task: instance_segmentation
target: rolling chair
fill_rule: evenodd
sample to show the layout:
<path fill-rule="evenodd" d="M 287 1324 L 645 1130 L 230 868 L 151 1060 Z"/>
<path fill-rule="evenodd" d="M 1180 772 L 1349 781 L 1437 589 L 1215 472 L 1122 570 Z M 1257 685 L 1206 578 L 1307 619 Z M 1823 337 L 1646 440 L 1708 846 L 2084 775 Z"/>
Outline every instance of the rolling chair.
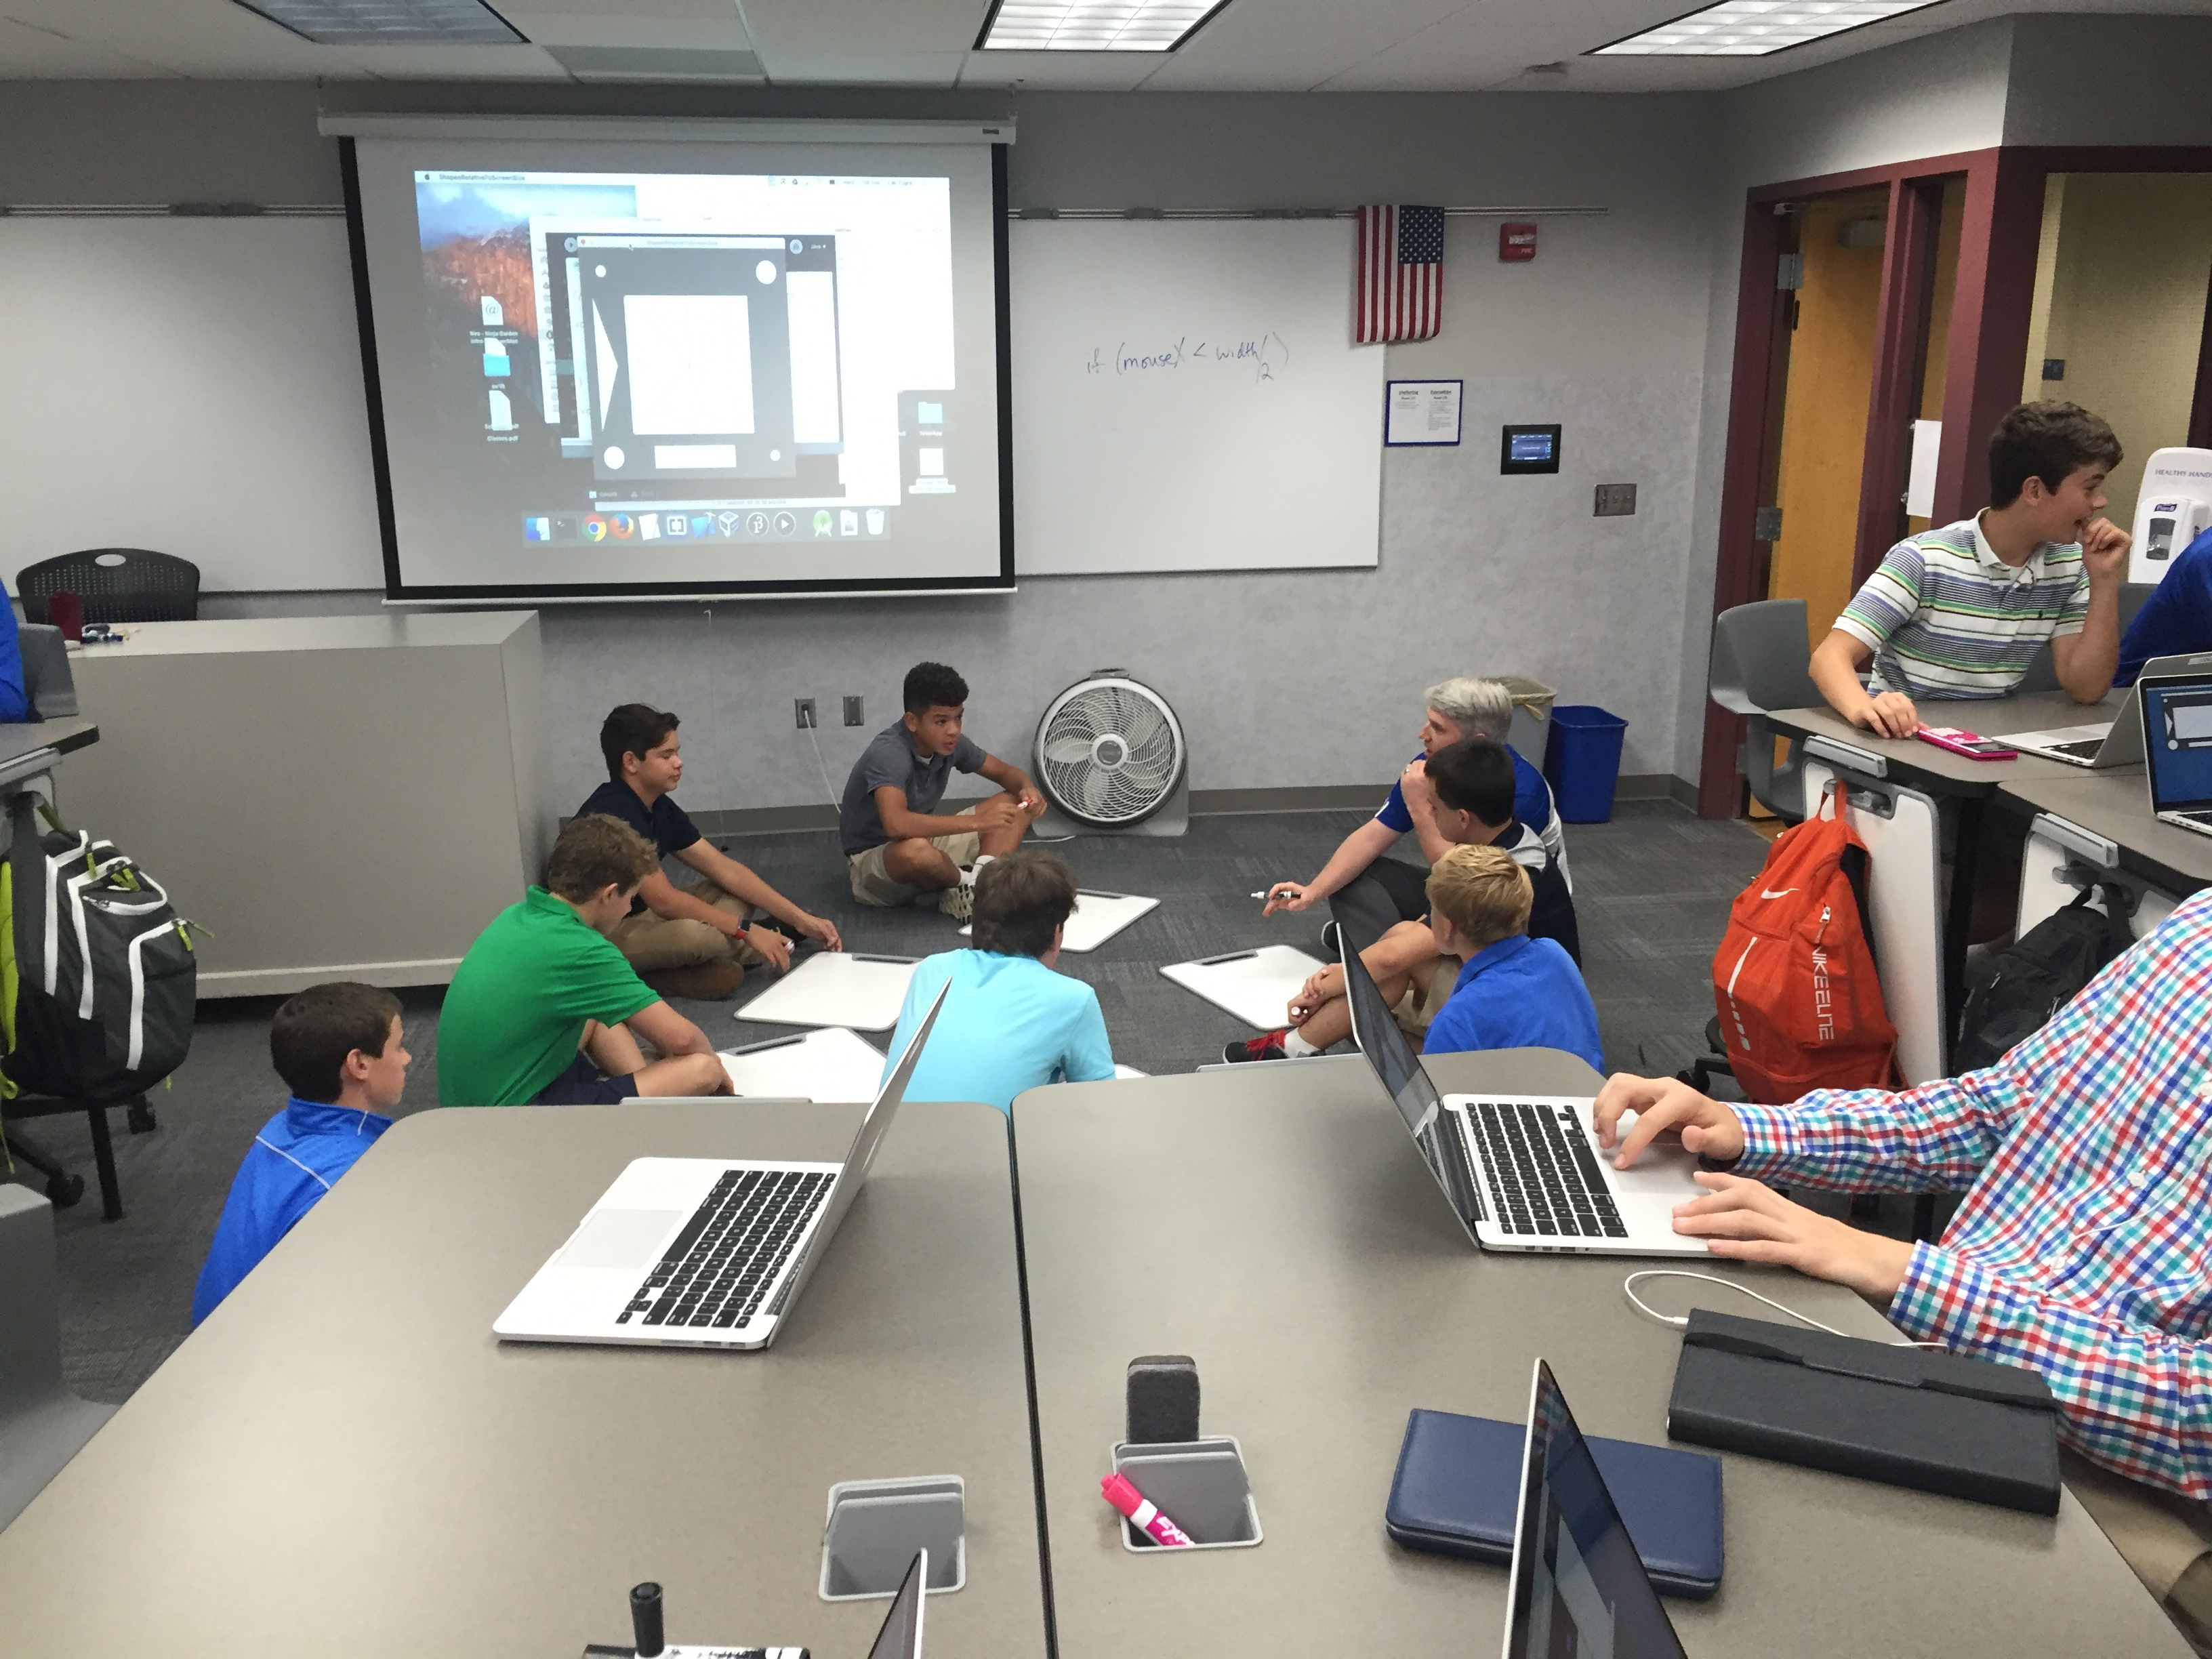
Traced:
<path fill-rule="evenodd" d="M 0 1183 L 0 1529 L 19 1515 L 118 1408 L 87 1401 L 64 1390 L 61 1362 L 57 1255 L 52 1211 L 45 1201 L 21 1186 Z"/>
<path fill-rule="evenodd" d="M 1802 743 L 1792 738 L 1783 764 L 1774 763 L 1775 731 L 1765 717 L 1769 711 L 1818 705 L 1823 699 L 1810 678 L 1807 605 L 1802 599 L 1765 600 L 1731 608 L 1716 618 L 1708 691 L 1713 702 L 1747 720 L 1747 739 L 1740 762 L 1754 799 L 1789 823 L 1801 822 L 1806 815 Z"/>
<path fill-rule="evenodd" d="M 196 620 L 200 583 L 200 568 L 191 562 L 167 554 L 139 549 L 93 549 L 45 559 L 19 570 L 16 592 L 27 622 L 44 624 L 51 621 L 48 601 L 56 592 L 75 592 L 81 599 L 85 622 L 112 623 Z"/>

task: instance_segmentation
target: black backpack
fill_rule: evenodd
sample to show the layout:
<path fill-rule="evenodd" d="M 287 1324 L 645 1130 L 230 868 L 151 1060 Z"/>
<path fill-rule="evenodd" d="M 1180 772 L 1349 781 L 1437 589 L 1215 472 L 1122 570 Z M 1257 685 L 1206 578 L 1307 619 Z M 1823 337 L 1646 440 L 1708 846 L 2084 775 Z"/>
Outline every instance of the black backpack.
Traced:
<path fill-rule="evenodd" d="M 2091 890 L 2085 890 L 2074 902 L 2042 921 L 2013 945 L 1989 959 L 1986 973 L 1970 982 L 1954 1048 L 1953 1075 L 1990 1066 L 2039 1028 L 2133 942 L 2124 918 L 2129 907 L 2124 889 L 2101 884 L 2095 890 L 2107 907 L 2103 913 L 2090 907 Z"/>
<path fill-rule="evenodd" d="M 63 830 L 49 807 L 26 791 L 12 800 L 7 871 L 8 915 L 0 1010 L 5 1013 L 4 1090 L 107 1103 L 125 1100 L 167 1077 L 185 1059 L 191 1043 L 196 993 L 196 964 L 188 924 L 171 908 L 165 890 L 111 842 Z M 53 829 L 41 835 L 37 817 L 43 810 Z"/>

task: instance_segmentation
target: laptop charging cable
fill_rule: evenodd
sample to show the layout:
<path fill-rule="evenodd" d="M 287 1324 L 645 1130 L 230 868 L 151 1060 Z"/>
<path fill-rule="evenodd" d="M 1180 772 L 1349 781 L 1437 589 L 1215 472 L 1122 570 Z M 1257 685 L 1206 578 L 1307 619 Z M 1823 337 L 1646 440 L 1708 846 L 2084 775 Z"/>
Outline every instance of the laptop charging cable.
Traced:
<path fill-rule="evenodd" d="M 1637 1295 L 1634 1286 L 1641 1280 L 1661 1277 L 1697 1280 L 1726 1288 L 1747 1296 L 1811 1328 L 1848 1340 L 1860 1340 L 1740 1284 L 1710 1273 L 1674 1269 L 1640 1270 L 1627 1276 L 1621 1284 L 1624 1296 L 1635 1310 L 1653 1322 L 1678 1329 L 1687 1328 L 1687 1316 L 1666 1316 L 1651 1308 Z M 1936 1341 L 1909 1340 L 1899 1345 L 1943 1349 L 1947 1345 Z"/>

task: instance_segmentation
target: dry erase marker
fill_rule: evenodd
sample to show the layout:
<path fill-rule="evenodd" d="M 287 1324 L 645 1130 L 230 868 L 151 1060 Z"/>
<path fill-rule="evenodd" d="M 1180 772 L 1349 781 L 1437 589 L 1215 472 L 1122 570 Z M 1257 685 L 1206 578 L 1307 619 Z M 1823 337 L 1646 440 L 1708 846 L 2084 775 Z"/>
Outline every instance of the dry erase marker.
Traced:
<path fill-rule="evenodd" d="M 1191 1547 L 1196 1542 L 1139 1492 L 1126 1477 L 1117 1473 L 1102 1479 L 1102 1493 L 1116 1510 L 1163 1547 Z"/>

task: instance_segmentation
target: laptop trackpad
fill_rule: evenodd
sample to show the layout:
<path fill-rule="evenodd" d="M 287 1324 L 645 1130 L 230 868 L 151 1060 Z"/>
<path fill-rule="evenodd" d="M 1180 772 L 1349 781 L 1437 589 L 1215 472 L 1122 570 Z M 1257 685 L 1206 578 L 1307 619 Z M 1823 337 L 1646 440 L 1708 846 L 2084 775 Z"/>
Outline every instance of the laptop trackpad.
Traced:
<path fill-rule="evenodd" d="M 564 1267 L 592 1268 L 641 1268 L 657 1261 L 660 1243 L 683 1216 L 683 1212 L 659 1210 L 601 1209 L 591 1216 L 562 1250 L 558 1261 Z"/>

